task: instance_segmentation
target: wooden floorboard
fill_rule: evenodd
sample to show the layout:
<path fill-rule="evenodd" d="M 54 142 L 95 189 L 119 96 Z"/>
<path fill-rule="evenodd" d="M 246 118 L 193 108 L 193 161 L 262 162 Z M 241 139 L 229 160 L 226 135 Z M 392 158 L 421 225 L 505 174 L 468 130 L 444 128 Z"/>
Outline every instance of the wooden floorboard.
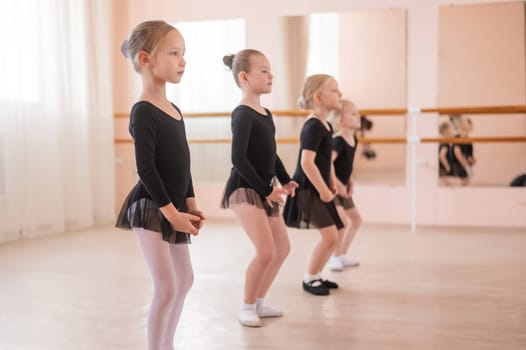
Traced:
<path fill-rule="evenodd" d="M 263 349 L 324 350 L 371 349 L 526 349 L 526 231 L 495 229 L 421 228 L 413 236 L 406 227 L 364 225 L 351 250 L 361 262 L 361 267 L 337 273 L 326 272 L 325 276 L 340 283 L 341 288 L 328 297 L 317 297 L 305 294 L 301 288 L 301 281 L 311 249 L 318 238 L 317 231 L 289 230 L 293 249 L 268 296 L 269 302 L 284 309 L 286 317 L 264 321 L 264 327 L 257 329 L 243 328 L 235 318 L 241 301 L 244 270 L 253 251 L 248 240 L 235 221 L 210 220 L 191 246 L 196 280 L 187 300 L 176 338 L 176 349 L 208 350 Z M 134 236 L 130 232 L 104 227 L 85 231 L 21 241 L 0 245 L 0 350 L 120 350 L 145 349 L 145 320 L 151 292 L 151 283 Z"/>

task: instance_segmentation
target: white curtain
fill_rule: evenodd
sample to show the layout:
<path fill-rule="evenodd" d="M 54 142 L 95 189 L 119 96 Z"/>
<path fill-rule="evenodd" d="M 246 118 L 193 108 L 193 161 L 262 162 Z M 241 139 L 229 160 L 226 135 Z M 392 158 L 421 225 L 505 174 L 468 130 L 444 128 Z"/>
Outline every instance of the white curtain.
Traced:
<path fill-rule="evenodd" d="M 85 228 L 97 224 L 110 222 L 114 216 L 113 126 L 112 119 L 111 70 L 111 3 L 104 0 L 3 0 L 0 15 L 0 35 L 3 51 L 0 60 L 0 174 L 0 242 Z"/>

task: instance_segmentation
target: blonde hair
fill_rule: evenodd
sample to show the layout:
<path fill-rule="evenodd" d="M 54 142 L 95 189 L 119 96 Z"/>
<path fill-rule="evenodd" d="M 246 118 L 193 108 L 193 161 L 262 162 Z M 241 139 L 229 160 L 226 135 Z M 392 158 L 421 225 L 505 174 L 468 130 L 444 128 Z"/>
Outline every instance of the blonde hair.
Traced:
<path fill-rule="evenodd" d="M 146 52 L 149 54 L 153 54 L 160 42 L 166 34 L 173 30 L 177 31 L 176 28 L 164 21 L 158 20 L 153 21 L 145 21 L 136 26 L 132 31 L 128 39 L 123 41 L 121 45 L 121 52 L 125 57 L 130 59 L 136 72 L 140 72 L 140 63 L 138 60 L 138 53 L 142 51 Z"/>
<path fill-rule="evenodd" d="M 346 99 L 342 99 L 341 102 L 340 108 L 335 109 L 330 111 L 328 119 L 329 121 L 336 131 L 338 130 L 338 122 L 341 118 L 343 114 L 343 110 L 344 110 L 346 106 L 356 107 L 356 104 L 350 100 Z"/>
<path fill-rule="evenodd" d="M 299 108 L 306 109 L 311 109 L 313 106 L 313 98 L 314 94 L 320 92 L 326 83 L 332 79 L 335 79 L 331 76 L 326 74 L 317 74 L 307 77 L 303 88 L 302 93 L 298 100 L 298 104 Z"/>
<path fill-rule="evenodd" d="M 439 134 L 443 136 L 446 130 L 451 128 L 451 124 L 449 122 L 445 121 L 439 125 Z"/>
<path fill-rule="evenodd" d="M 236 83 L 240 88 L 239 77 L 239 73 L 244 71 L 248 73 L 251 69 L 251 65 L 250 58 L 255 55 L 260 55 L 264 57 L 263 53 L 257 50 L 251 49 L 245 49 L 240 51 L 236 54 L 231 54 L 223 56 L 223 62 L 232 72 Z"/>

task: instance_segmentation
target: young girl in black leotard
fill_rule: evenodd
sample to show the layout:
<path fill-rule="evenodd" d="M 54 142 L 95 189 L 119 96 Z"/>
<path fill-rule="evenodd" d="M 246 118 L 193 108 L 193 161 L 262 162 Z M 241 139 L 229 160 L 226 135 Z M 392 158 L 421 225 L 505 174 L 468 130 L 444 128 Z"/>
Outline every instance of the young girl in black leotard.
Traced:
<path fill-rule="evenodd" d="M 167 99 L 165 87 L 167 82 L 180 83 L 186 64 L 184 59 L 185 41 L 177 29 L 162 21 L 148 21 L 138 25 L 121 47 L 123 54 L 130 59 L 143 80 L 143 89 L 140 99 L 131 109 L 129 130 L 134 140 L 136 164 L 140 180 L 131 191 L 123 204 L 117 222 L 118 227 L 134 229 L 154 283 L 154 292 L 149 312 L 147 327 L 148 350 L 173 350 L 174 333 L 180 317 L 186 295 L 193 282 L 193 272 L 188 249 L 191 234 L 197 235 L 204 219 L 196 204 L 190 170 L 190 158 L 183 119 L 180 110 Z"/>
<path fill-rule="evenodd" d="M 293 178 L 300 185 L 294 198 L 288 197 L 283 213 L 287 226 L 298 228 L 317 228 L 321 234 L 321 239 L 313 251 L 310 263 L 305 274 L 303 282 L 303 290 L 316 295 L 330 295 L 329 289 L 339 287 L 336 283 L 322 279 L 321 274 L 323 268 L 334 251 L 338 240 L 338 230 L 344 227 L 336 209 L 334 200 L 336 193 L 331 155 L 332 151 L 332 127 L 327 120 L 329 112 L 339 107 L 341 94 L 335 79 L 328 75 L 321 74 L 307 77 L 300 100 L 300 107 L 312 110 L 303 126 L 300 136 L 300 149 L 297 166 Z"/>
<path fill-rule="evenodd" d="M 347 254 L 350 246 L 356 233 L 362 222 L 361 216 L 356 208 L 352 197 L 354 188 L 351 176 L 352 175 L 354 159 L 358 140 L 355 134 L 360 127 L 360 116 L 354 103 L 348 100 L 342 100 L 341 108 L 334 111 L 331 115 L 333 124 L 335 125 L 337 131 L 333 139 L 332 148 L 332 159 L 334 166 L 337 195 L 335 199 L 335 204 L 341 219 L 344 223 L 345 227 L 339 231 L 338 242 L 329 263 L 331 270 L 336 271 L 341 271 L 345 267 L 355 267 L 359 265 L 358 261 L 350 258 Z"/>
<path fill-rule="evenodd" d="M 236 83 L 242 89 L 243 97 L 239 105 L 232 111 L 232 170 L 226 185 L 222 206 L 232 208 L 255 247 L 256 254 L 246 270 L 244 302 L 238 314 L 240 322 L 245 326 L 258 327 L 262 325 L 261 318 L 283 316 L 283 311 L 263 304 L 264 298 L 290 249 L 290 245 L 284 222 L 279 211 L 279 206 L 283 201 L 282 196 L 289 194 L 293 196 L 297 184 L 291 180 L 276 152 L 275 129 L 271 112 L 260 104 L 260 95 L 270 93 L 273 79 L 268 60 L 261 52 L 254 50 L 243 50 L 235 55 L 224 56 L 224 63 L 232 70 Z M 276 176 L 283 187 L 278 187 L 275 181 Z"/>

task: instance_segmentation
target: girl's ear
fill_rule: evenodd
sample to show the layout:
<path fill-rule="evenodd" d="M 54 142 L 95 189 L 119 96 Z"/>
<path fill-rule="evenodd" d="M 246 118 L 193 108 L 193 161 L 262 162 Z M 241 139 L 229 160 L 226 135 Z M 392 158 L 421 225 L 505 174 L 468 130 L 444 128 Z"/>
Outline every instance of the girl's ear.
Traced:
<path fill-rule="evenodd" d="M 138 54 L 138 60 L 141 66 L 145 66 L 149 65 L 150 61 L 149 55 L 148 53 L 144 51 L 140 51 Z"/>
<path fill-rule="evenodd" d="M 321 96 L 319 92 L 315 92 L 317 93 L 314 93 L 312 98 L 314 103 L 319 104 L 321 101 Z"/>
<path fill-rule="evenodd" d="M 244 71 L 241 71 L 238 75 L 238 79 L 241 84 L 246 83 L 244 82 L 248 82 L 247 75 L 248 74 Z"/>

